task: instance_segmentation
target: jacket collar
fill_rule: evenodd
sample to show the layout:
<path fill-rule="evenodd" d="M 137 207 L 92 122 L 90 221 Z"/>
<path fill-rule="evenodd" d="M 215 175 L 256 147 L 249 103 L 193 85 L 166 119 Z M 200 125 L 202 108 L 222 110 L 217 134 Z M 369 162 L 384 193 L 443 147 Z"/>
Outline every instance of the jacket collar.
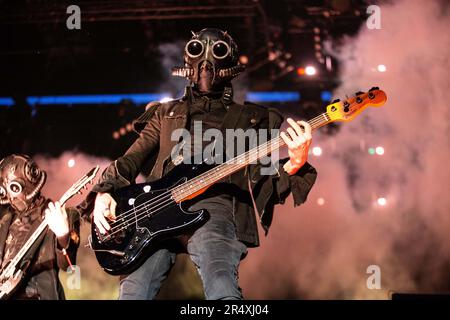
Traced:
<path fill-rule="evenodd" d="M 205 96 L 213 100 L 221 100 L 224 105 L 227 109 L 230 104 L 233 103 L 233 89 L 230 83 L 227 87 L 226 85 L 223 90 L 209 93 L 210 94 L 204 95 L 199 93 L 191 86 L 186 86 L 185 89 L 184 94 L 182 98 L 183 100 L 187 100 L 189 104 L 195 103 L 196 100 L 200 99 Z"/>

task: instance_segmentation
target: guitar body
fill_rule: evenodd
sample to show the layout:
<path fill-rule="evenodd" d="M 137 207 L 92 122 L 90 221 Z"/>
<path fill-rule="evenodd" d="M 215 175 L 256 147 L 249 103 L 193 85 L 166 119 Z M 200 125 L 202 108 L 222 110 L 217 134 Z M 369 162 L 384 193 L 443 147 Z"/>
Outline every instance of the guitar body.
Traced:
<path fill-rule="evenodd" d="M 138 268 L 158 247 L 162 240 L 177 237 L 202 225 L 208 219 L 209 215 L 205 209 L 194 212 L 187 211 L 187 202 L 176 203 L 170 196 L 170 189 L 185 182 L 192 178 L 214 167 L 206 164 L 180 164 L 161 179 L 147 183 L 136 184 L 119 189 L 113 196 L 117 203 L 116 212 L 116 222 L 110 223 L 111 229 L 105 236 L 101 234 L 92 222 L 91 246 L 101 267 L 108 273 L 113 275 L 128 274 Z M 117 225 L 127 226 L 122 231 Z"/>

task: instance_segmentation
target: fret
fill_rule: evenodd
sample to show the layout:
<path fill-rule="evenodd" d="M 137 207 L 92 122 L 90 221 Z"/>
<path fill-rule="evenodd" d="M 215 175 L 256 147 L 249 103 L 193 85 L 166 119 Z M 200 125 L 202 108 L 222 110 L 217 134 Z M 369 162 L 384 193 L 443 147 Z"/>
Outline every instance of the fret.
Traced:
<path fill-rule="evenodd" d="M 210 186 L 220 180 L 244 168 L 250 164 L 255 163 L 263 157 L 267 156 L 276 150 L 285 145 L 284 141 L 280 135 L 224 163 L 219 165 L 208 171 L 172 189 L 171 193 L 175 201 L 179 202 L 188 197 Z M 322 113 L 322 114 L 308 122 L 313 130 L 314 130 L 328 123 L 330 120 L 326 113 Z"/>

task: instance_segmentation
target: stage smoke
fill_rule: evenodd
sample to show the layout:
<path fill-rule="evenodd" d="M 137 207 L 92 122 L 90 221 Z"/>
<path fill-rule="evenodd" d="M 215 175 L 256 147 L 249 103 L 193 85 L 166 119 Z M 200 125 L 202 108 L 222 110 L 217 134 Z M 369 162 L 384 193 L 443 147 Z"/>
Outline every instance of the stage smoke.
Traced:
<path fill-rule="evenodd" d="M 343 125 L 339 133 L 329 139 L 316 133 L 312 142 L 326 150 L 321 157 L 309 157 L 320 174 L 306 205 L 294 209 L 291 202 L 277 208 L 273 225 L 268 238 L 263 238 L 261 247 L 252 251 L 242 265 L 240 278 L 246 298 L 387 299 L 390 292 L 450 292 L 450 198 L 448 194 L 450 178 L 449 160 L 450 112 L 448 105 L 450 98 L 450 65 L 449 8 L 445 1 L 403 1 L 381 5 L 381 29 L 369 30 L 364 22 L 357 37 L 343 39 L 342 44 L 334 53 L 340 64 L 342 86 L 332 95 L 341 98 L 377 86 L 386 91 L 388 98 L 387 104 L 379 109 L 371 108 L 353 122 Z M 371 265 L 379 266 L 381 273 L 381 289 L 367 289 L 368 269 Z M 383 145 L 383 156 L 372 156 L 367 153 L 368 147 Z M 324 198 L 324 205 L 318 205 L 318 198 Z M 384 65 L 383 72 L 379 72 L 379 65 Z M 382 207 L 376 200 L 384 199 Z"/>

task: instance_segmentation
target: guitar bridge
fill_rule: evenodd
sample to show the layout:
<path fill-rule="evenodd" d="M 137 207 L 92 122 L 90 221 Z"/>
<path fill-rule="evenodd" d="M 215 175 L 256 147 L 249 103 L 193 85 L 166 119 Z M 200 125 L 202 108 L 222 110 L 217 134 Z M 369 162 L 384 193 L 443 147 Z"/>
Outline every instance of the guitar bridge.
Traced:
<path fill-rule="evenodd" d="M 125 256 L 125 252 L 116 250 L 98 249 L 94 249 L 92 245 L 92 237 L 90 234 L 88 237 L 88 244 L 86 244 L 86 247 L 89 247 L 92 251 L 97 252 L 105 252 L 121 257 Z"/>

